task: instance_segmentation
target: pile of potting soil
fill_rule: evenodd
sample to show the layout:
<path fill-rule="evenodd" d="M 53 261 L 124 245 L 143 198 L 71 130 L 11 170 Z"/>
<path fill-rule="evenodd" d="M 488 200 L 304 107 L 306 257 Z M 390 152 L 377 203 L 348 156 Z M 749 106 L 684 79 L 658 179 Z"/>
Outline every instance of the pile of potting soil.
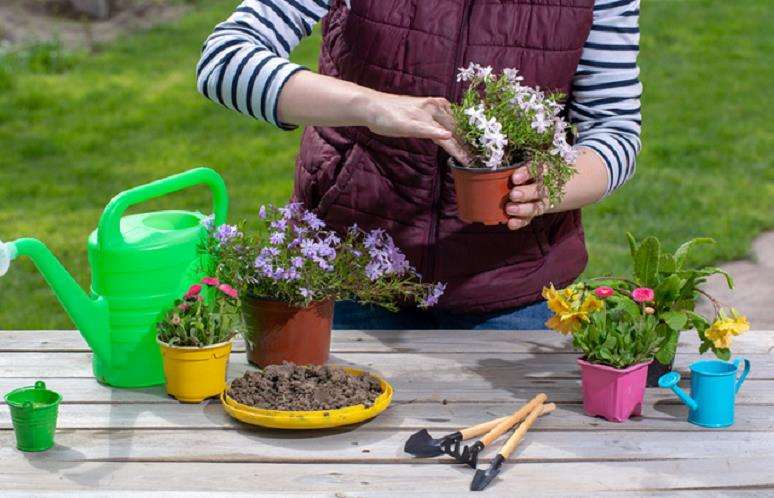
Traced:
<path fill-rule="evenodd" d="M 281 365 L 271 365 L 262 370 L 245 372 L 243 376 L 232 381 L 228 394 L 231 398 L 240 403 L 257 408 L 279 410 L 327 410 L 362 404 L 369 408 L 383 391 L 377 379 L 369 375 L 356 376 L 348 373 L 342 368 L 329 366 L 298 366 L 289 362 Z"/>

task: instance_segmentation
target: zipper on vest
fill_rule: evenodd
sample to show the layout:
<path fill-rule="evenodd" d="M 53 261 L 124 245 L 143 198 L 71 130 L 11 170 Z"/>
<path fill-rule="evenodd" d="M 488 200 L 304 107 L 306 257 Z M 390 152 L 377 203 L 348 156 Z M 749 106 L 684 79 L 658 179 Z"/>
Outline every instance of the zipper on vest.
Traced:
<path fill-rule="evenodd" d="M 441 190 L 447 171 L 447 164 L 444 159 L 445 155 L 444 151 L 440 147 L 437 156 L 437 168 L 432 182 L 433 198 L 427 255 L 422 276 L 423 280 L 429 282 L 436 282 L 435 262 L 439 235 L 441 197 Z M 456 84 L 455 75 L 458 67 L 464 66 L 464 49 L 467 44 L 467 27 L 473 0 L 463 0 L 462 5 L 462 17 L 458 27 L 458 42 L 456 47 L 453 66 L 448 78 L 449 83 L 447 93 L 447 99 L 451 102 L 456 102 L 460 97 L 461 84 Z"/>

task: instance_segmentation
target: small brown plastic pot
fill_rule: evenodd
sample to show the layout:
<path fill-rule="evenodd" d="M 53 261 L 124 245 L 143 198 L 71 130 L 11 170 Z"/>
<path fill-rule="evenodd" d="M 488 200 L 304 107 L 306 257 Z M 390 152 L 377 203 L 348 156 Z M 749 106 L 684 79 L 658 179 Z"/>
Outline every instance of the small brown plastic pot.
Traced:
<path fill-rule="evenodd" d="M 477 222 L 487 225 L 494 225 L 507 223 L 508 217 L 505 212 L 505 208 L 511 186 L 510 176 L 515 169 L 524 164 L 519 164 L 494 170 L 482 168 L 472 168 L 464 167 L 450 158 L 449 163 L 454 181 L 457 201 L 458 215 L 464 222 L 471 223 Z"/>
<path fill-rule="evenodd" d="M 301 365 L 324 365 L 329 358 L 333 312 L 333 300 L 315 302 L 305 308 L 294 307 L 284 302 L 267 300 L 255 297 L 248 296 L 242 299 L 242 308 L 246 329 L 245 333 L 247 357 L 249 362 L 263 368 L 268 365 L 279 364 L 285 361 Z"/>

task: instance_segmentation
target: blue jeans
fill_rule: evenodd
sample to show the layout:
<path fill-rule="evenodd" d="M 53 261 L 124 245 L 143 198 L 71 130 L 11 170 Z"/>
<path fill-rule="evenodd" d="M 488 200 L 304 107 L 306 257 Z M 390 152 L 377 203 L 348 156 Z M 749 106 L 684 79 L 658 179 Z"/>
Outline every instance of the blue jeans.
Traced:
<path fill-rule="evenodd" d="M 438 329 L 461 330 L 532 330 L 545 329 L 545 323 L 551 315 L 545 301 L 541 301 L 516 308 L 481 314 L 455 314 L 444 310 L 407 308 L 394 313 L 377 306 L 364 306 L 352 301 L 342 301 L 335 304 L 333 328 L 344 330 L 358 329 L 363 330 L 399 330 L 414 329 L 419 330 Z"/>

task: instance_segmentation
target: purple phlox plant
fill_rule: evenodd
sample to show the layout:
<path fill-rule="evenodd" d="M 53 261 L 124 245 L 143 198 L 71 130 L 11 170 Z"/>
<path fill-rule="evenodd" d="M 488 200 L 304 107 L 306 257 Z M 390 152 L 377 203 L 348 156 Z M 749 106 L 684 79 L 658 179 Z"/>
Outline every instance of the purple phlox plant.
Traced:
<path fill-rule="evenodd" d="M 364 240 L 364 245 L 368 252 L 370 259 L 365 268 L 365 273 L 372 282 L 384 276 L 394 274 L 398 276 L 404 276 L 410 269 L 410 264 L 408 260 L 402 252 L 395 244 L 393 239 L 382 229 L 375 229 L 366 233 Z"/>
<path fill-rule="evenodd" d="M 242 236 L 242 235 L 237 226 L 233 225 L 224 224 L 217 227 L 214 232 L 213 237 L 221 244 L 225 244 L 231 242 L 232 240 Z"/>
<path fill-rule="evenodd" d="M 440 298 L 446 290 L 446 283 L 436 283 L 428 289 L 428 293 L 422 300 L 420 303 L 420 307 L 430 307 L 434 306 L 439 302 Z"/>
<path fill-rule="evenodd" d="M 260 228 L 252 232 L 235 228 L 216 228 L 211 238 L 213 255 L 217 262 L 217 269 L 212 275 L 222 280 L 234 282 L 238 286 L 241 295 L 286 302 L 299 307 L 307 306 L 313 301 L 332 299 L 350 299 L 382 306 L 395 311 L 399 305 L 411 302 L 423 306 L 432 305 L 438 297 L 431 285 L 421 283 L 415 270 L 392 238 L 382 229 L 366 232 L 354 225 L 340 235 L 327 227 L 324 221 L 297 202 L 282 207 L 262 206 L 255 218 Z"/>

